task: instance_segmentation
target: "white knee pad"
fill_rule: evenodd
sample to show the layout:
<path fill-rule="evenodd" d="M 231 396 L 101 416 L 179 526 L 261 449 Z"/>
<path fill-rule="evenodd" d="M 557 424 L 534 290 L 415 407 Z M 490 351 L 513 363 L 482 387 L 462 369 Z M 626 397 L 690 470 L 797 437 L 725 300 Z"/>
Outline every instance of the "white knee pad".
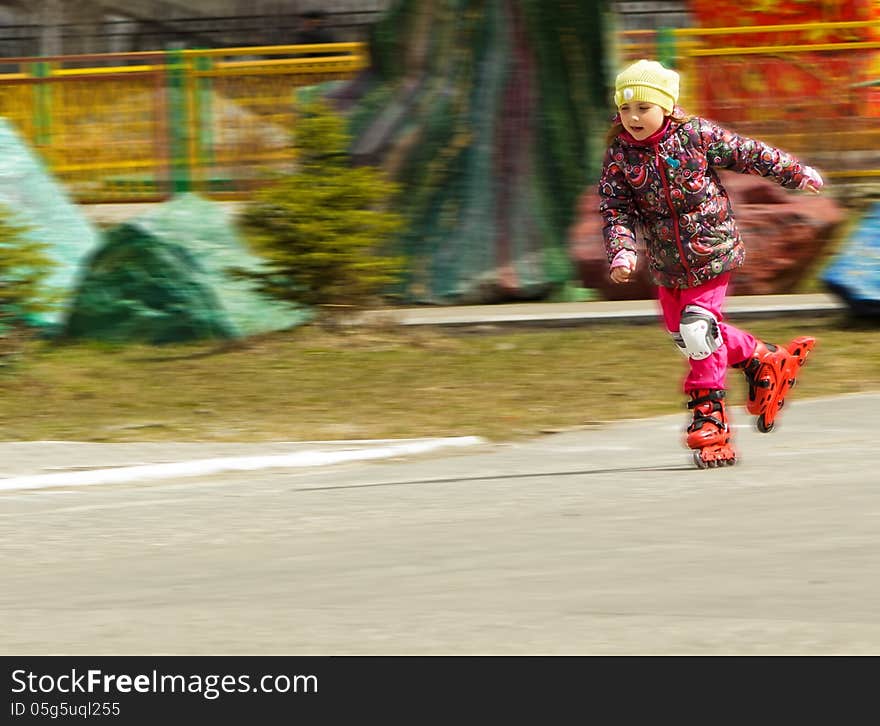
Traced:
<path fill-rule="evenodd" d="M 687 305 L 684 309 L 681 317 L 679 331 L 680 340 L 675 341 L 689 358 L 700 360 L 707 358 L 723 344 L 717 319 L 712 312 L 699 306 L 693 305 Z"/>

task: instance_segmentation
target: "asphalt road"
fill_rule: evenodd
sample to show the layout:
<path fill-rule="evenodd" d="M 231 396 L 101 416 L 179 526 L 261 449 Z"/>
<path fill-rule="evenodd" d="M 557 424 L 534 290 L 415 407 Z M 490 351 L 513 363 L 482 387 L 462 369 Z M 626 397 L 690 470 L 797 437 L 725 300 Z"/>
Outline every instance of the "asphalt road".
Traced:
<path fill-rule="evenodd" d="M 792 401 L 772 435 L 757 434 L 741 409 L 735 409 L 741 463 L 730 469 L 699 471 L 679 442 L 685 414 L 556 434 L 525 442 L 393 460 L 292 471 L 279 469 L 173 481 L 0 493 L 0 652 L 8 654 L 345 654 L 880 653 L 880 479 L 876 439 L 880 393 L 810 401 Z"/>

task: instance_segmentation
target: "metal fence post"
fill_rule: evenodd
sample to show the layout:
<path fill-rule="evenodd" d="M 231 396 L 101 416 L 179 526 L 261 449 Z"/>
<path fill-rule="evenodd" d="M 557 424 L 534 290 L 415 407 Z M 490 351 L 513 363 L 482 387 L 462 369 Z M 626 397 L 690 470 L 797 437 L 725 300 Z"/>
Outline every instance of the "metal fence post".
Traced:
<path fill-rule="evenodd" d="M 675 68 L 677 65 L 677 56 L 676 37 L 672 28 L 666 27 L 657 30 L 656 40 L 658 57 L 659 62 L 667 68 Z"/>
<path fill-rule="evenodd" d="M 188 135 L 190 130 L 185 57 L 182 49 L 167 50 L 166 62 L 168 89 L 168 121 L 169 145 L 171 156 L 171 188 L 173 194 L 185 193 L 192 190 L 192 174 L 189 150 Z"/>
<path fill-rule="evenodd" d="M 51 88 L 49 82 L 38 79 L 48 79 L 51 75 L 51 66 L 49 62 L 40 61 L 33 64 L 33 75 L 37 80 L 34 84 L 33 94 L 34 102 L 33 108 L 34 136 L 35 143 L 39 146 L 48 146 L 51 142 L 51 123 L 52 119 Z"/>

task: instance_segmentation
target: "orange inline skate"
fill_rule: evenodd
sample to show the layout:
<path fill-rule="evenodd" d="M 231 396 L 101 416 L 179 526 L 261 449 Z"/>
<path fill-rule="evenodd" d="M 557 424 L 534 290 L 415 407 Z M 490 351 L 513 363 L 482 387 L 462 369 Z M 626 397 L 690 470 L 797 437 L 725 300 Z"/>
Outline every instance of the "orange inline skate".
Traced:
<path fill-rule="evenodd" d="M 732 433 L 725 403 L 726 390 L 721 389 L 698 389 L 689 392 L 691 399 L 686 406 L 693 411 L 693 422 L 688 426 L 686 441 L 688 447 L 694 450 L 693 456 L 696 466 L 702 469 L 734 465 L 736 461 L 736 452 L 731 443 Z"/>
<path fill-rule="evenodd" d="M 769 433 L 773 428 L 778 415 L 784 404 L 786 394 L 796 384 L 799 368 L 803 366 L 816 341 L 814 337 L 802 336 L 793 340 L 785 348 L 759 341 L 751 358 L 734 366 L 743 369 L 749 386 L 748 398 L 746 405 L 748 412 L 757 417 L 755 423 L 757 430 L 763 433 Z"/>

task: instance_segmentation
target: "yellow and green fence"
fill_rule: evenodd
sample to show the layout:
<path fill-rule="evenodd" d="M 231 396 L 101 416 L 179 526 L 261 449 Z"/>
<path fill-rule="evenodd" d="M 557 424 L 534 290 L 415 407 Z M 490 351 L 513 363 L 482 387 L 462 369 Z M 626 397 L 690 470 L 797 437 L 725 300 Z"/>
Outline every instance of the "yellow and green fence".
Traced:
<path fill-rule="evenodd" d="M 295 89 L 328 81 L 350 79 L 369 64 L 363 43 L 338 43 L 320 46 L 299 45 L 30 58 L 0 58 L 0 111 L 42 155 L 51 169 L 79 202 L 144 201 L 165 199 L 180 191 L 198 191 L 216 197 L 244 195 L 273 173 L 291 168 L 292 152 L 290 138 L 295 122 Z M 619 34 L 620 62 L 642 57 L 660 58 L 683 73 L 682 103 L 689 112 L 704 114 L 740 132 L 756 136 L 803 156 L 833 178 L 880 177 L 880 19 L 865 21 L 627 32 Z"/>
<path fill-rule="evenodd" d="M 682 72 L 683 84 L 681 103 L 687 112 L 705 115 L 745 135 L 755 136 L 802 156 L 834 178 L 880 177 L 880 19 L 876 20 L 739 27 L 689 28 L 621 33 L 619 48 L 622 63 L 641 57 L 658 58 Z"/>
<path fill-rule="evenodd" d="M 157 201 L 183 191 L 198 191 L 218 197 L 245 193 L 273 173 L 289 168 L 292 158 L 291 134 L 295 123 L 295 89 L 305 86 L 352 78 L 369 64 L 363 43 L 338 43 L 323 45 L 299 45 L 53 57 L 0 59 L 0 114 L 13 122 L 25 139 L 35 147 L 78 202 Z"/>

